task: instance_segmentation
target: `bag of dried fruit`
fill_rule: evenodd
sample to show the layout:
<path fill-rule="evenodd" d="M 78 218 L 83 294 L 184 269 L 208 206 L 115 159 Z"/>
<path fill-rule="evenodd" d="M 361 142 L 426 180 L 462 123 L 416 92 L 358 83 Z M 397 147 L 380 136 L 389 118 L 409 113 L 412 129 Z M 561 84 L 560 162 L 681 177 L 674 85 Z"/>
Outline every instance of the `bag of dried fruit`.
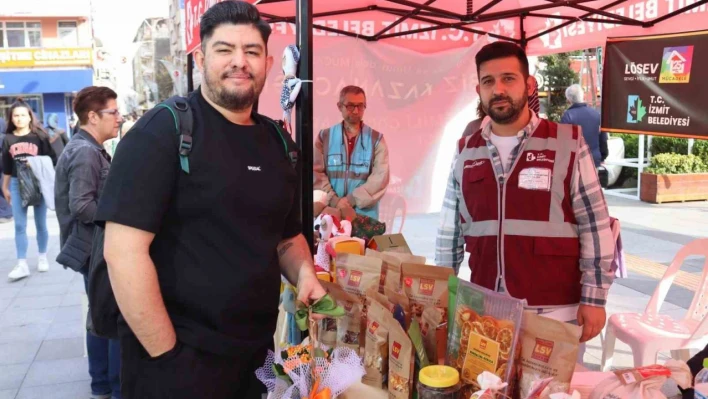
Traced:
<path fill-rule="evenodd" d="M 449 365 L 458 369 L 463 385 L 463 395 L 475 392 L 474 386 L 479 375 L 486 371 L 499 376 L 503 382 L 512 383 L 515 370 L 515 360 L 523 312 L 526 301 L 513 298 L 464 281 L 458 282 L 454 316 L 449 322 L 450 336 L 448 343 L 447 357 Z M 510 397 L 514 387 L 507 387 L 501 393 Z"/>

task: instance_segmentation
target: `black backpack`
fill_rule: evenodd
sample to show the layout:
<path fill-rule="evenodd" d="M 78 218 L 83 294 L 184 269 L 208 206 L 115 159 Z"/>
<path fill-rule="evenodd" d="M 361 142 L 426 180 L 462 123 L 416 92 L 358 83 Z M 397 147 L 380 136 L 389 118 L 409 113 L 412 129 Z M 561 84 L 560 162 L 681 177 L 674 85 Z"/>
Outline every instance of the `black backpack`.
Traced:
<path fill-rule="evenodd" d="M 120 313 L 111 285 L 106 262 L 103 253 L 105 234 L 105 228 L 97 225 L 94 234 L 89 266 L 88 286 L 89 314 L 87 321 L 87 329 L 98 336 L 113 339 L 118 338 L 118 320 Z M 187 98 L 174 96 L 157 105 L 154 109 L 165 108 L 169 110 L 174 118 L 175 128 L 179 138 L 179 147 L 180 167 L 185 174 L 190 174 L 188 157 L 192 149 L 193 113 Z M 299 151 L 289 135 L 285 134 L 276 121 L 254 112 L 253 117 L 260 124 L 273 127 L 270 131 L 275 131 L 284 144 L 285 154 L 293 167 L 297 169 Z"/>

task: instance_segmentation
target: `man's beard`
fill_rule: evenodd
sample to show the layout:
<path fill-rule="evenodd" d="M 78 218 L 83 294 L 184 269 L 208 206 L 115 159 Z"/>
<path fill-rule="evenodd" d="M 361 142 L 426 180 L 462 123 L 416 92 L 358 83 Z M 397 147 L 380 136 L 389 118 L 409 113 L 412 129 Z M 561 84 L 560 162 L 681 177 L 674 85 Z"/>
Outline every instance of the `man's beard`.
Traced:
<path fill-rule="evenodd" d="M 528 95 L 525 91 L 521 100 L 515 102 L 511 97 L 502 95 L 492 97 L 488 103 L 483 105 L 484 110 L 495 123 L 503 125 L 513 123 L 518 119 L 525 106 L 528 101 Z M 508 101 L 508 108 L 501 110 L 494 108 L 494 103 L 501 101 Z"/>
<path fill-rule="evenodd" d="M 205 83 L 213 101 L 220 106 L 229 110 L 236 111 L 247 109 L 253 105 L 257 100 L 263 88 L 266 79 L 259 80 L 255 79 L 254 74 L 248 73 L 252 84 L 245 89 L 227 89 L 221 82 L 226 79 L 231 72 L 226 72 L 221 74 L 218 78 L 214 78 L 208 73 L 205 74 Z M 205 64 L 205 71 L 208 71 L 208 66 Z"/>

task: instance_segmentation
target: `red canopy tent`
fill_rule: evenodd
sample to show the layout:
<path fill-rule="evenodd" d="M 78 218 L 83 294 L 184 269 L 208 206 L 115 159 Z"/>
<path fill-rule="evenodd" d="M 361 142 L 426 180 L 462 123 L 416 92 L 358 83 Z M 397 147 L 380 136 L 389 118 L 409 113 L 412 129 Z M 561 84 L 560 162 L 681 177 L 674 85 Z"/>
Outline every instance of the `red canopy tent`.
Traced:
<path fill-rule="evenodd" d="M 295 127 L 297 143 L 302 147 L 303 168 L 302 195 L 303 220 L 312 220 L 312 147 L 314 130 L 337 122 L 333 96 L 344 83 L 365 81 L 372 93 L 367 112 L 377 122 L 372 125 L 387 133 L 394 172 L 410 190 L 409 198 L 421 199 L 417 210 L 425 210 L 425 203 L 431 203 L 430 186 L 419 181 L 430 182 L 434 177 L 429 173 L 422 179 L 415 168 L 432 168 L 424 150 L 436 144 L 434 133 L 456 116 L 445 112 L 447 108 L 462 108 L 475 98 L 476 71 L 470 57 L 489 38 L 512 41 L 525 48 L 529 55 L 541 55 L 602 46 L 608 37 L 655 34 L 708 28 L 705 0 L 420 0 L 248 0 L 256 5 L 273 28 L 270 47 L 276 58 L 294 35 L 301 52 L 300 79 L 315 80 L 315 84 L 304 84 L 298 100 Z M 222 0 L 185 0 L 187 52 L 191 54 L 199 45 L 199 17 L 212 5 Z M 279 72 L 276 67 L 261 98 L 260 111 L 272 116 L 278 116 Z M 391 123 L 387 116 L 395 113 L 402 119 L 417 118 L 422 123 Z M 314 119 L 313 110 L 316 95 L 318 100 L 318 116 Z M 191 91 L 192 63 L 190 57 L 188 73 Z M 328 103 L 319 104 L 319 97 L 327 98 Z M 305 234 L 311 239 L 311 230 L 305 227 Z M 313 49 L 313 36 L 318 47 Z"/>

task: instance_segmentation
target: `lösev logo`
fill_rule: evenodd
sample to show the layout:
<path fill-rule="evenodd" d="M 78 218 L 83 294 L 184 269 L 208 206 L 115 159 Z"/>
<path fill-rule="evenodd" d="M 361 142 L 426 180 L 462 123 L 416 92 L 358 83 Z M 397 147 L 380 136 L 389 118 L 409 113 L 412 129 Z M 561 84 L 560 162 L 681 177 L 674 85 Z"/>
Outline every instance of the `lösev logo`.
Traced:
<path fill-rule="evenodd" d="M 433 295 L 435 287 L 435 280 L 431 279 L 427 279 L 421 278 L 420 280 L 419 287 L 419 291 L 422 295 L 431 296 Z"/>
<path fill-rule="evenodd" d="M 554 342 L 537 338 L 535 346 L 532 354 L 532 358 L 543 362 L 548 363 L 552 354 L 554 346 Z"/>
<path fill-rule="evenodd" d="M 351 271 L 348 282 L 348 286 L 357 287 L 359 287 L 363 273 L 359 271 Z"/>
<path fill-rule="evenodd" d="M 679 47 L 668 47 L 664 48 L 659 83 L 689 83 L 692 63 L 693 51 L 694 46 L 683 46 Z"/>
<path fill-rule="evenodd" d="M 379 327 L 379 324 L 375 321 L 373 321 L 370 326 L 369 329 L 369 333 L 371 334 L 375 334 Z"/>
<path fill-rule="evenodd" d="M 399 358 L 402 346 L 401 344 L 395 341 L 394 341 L 392 349 L 392 353 L 395 359 L 397 359 Z"/>
<path fill-rule="evenodd" d="M 637 95 L 628 95 L 627 118 L 627 123 L 635 123 L 642 122 L 644 117 L 647 112 L 646 108 L 643 104 L 641 98 Z"/>

